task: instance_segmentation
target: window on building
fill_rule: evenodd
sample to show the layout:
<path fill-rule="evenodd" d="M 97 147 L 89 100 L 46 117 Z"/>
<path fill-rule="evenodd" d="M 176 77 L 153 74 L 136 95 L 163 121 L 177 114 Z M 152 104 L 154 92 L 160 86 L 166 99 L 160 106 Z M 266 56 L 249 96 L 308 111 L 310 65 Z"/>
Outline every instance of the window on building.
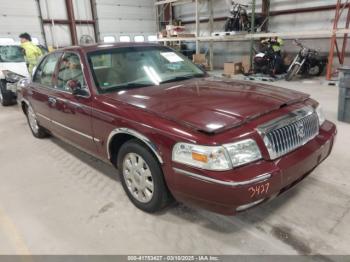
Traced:
<path fill-rule="evenodd" d="M 145 37 L 141 35 L 137 35 L 139 36 L 135 36 L 134 39 L 135 42 L 144 42 L 145 41 Z"/>
<path fill-rule="evenodd" d="M 152 35 L 148 36 L 148 41 L 151 42 L 156 42 L 158 38 L 157 37 L 156 35 Z"/>
<path fill-rule="evenodd" d="M 120 36 L 120 42 L 130 42 L 131 40 L 130 36 Z"/>
<path fill-rule="evenodd" d="M 104 36 L 103 38 L 103 42 L 106 43 L 112 43 L 116 42 L 116 38 L 113 36 Z"/>
<path fill-rule="evenodd" d="M 39 39 L 36 37 L 32 37 L 32 41 L 35 45 L 39 45 Z"/>

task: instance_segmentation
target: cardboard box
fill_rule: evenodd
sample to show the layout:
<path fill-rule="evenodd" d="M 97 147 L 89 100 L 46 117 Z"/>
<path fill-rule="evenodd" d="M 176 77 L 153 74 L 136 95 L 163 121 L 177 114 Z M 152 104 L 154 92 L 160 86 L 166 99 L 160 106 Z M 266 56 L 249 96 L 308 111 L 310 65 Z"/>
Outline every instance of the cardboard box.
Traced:
<path fill-rule="evenodd" d="M 250 69 L 250 56 L 243 56 L 242 59 L 242 68 L 244 73 L 249 73 Z"/>
<path fill-rule="evenodd" d="M 194 54 L 193 57 L 193 62 L 196 64 L 202 64 L 207 63 L 206 57 L 205 54 Z"/>
<path fill-rule="evenodd" d="M 237 63 L 224 63 L 224 74 L 227 75 L 234 75 L 241 74 L 243 70 L 242 63 L 243 62 L 239 62 Z"/>
<path fill-rule="evenodd" d="M 207 69 L 209 66 L 208 62 L 206 58 L 206 55 L 204 54 L 193 54 L 193 63 L 195 63 L 197 65 L 201 65 L 205 67 Z"/>

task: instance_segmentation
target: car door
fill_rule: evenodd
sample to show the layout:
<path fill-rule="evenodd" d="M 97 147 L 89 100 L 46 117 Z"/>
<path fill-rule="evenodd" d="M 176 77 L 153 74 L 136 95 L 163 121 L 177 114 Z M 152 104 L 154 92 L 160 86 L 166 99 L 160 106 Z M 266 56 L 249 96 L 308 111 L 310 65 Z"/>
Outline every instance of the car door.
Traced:
<path fill-rule="evenodd" d="M 58 62 L 63 53 L 59 52 L 55 52 L 47 56 L 41 61 L 36 70 L 33 77 L 33 80 L 30 86 L 31 87 L 28 92 L 30 103 L 36 114 L 40 125 L 50 130 L 51 128 L 51 113 L 49 101 L 50 91 L 54 84 L 53 81 L 54 75 L 56 68 Z"/>
<path fill-rule="evenodd" d="M 83 65 L 79 54 L 74 52 L 65 52 L 63 55 L 57 68 L 56 76 L 54 82 L 54 88 L 52 88 L 48 98 L 50 102 L 52 125 L 51 129 L 54 134 L 62 138 L 91 153 L 96 154 L 97 150 L 92 130 L 91 122 L 92 108 L 91 109 L 92 97 L 90 91 L 86 83 Z M 74 95 L 71 88 L 68 86 L 70 81 L 77 81 L 81 87 L 81 91 L 78 95 Z"/>

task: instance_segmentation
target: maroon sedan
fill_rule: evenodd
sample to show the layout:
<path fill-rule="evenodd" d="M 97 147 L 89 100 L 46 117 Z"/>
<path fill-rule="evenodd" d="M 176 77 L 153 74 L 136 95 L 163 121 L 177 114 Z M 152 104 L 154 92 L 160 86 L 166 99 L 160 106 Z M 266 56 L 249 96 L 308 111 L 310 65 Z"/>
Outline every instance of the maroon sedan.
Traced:
<path fill-rule="evenodd" d="M 318 103 L 306 94 L 276 87 L 239 81 L 233 81 L 210 77 L 180 54 L 166 47 L 150 44 L 118 44 L 74 47 L 56 51 L 45 56 L 35 71 L 32 82 L 22 89 L 22 107 L 34 136 L 40 138 L 52 134 L 119 168 L 122 185 L 131 201 L 139 208 L 148 212 L 154 212 L 161 209 L 173 199 L 224 214 L 231 215 L 277 196 L 303 179 L 330 154 L 336 133 L 336 126 L 325 119 Z"/>

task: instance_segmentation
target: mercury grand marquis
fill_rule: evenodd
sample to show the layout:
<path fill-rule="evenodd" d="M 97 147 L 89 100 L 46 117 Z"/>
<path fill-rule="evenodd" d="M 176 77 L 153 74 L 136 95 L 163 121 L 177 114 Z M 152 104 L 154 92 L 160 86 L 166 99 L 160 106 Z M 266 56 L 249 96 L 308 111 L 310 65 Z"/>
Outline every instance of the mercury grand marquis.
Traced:
<path fill-rule="evenodd" d="M 175 200 L 226 215 L 232 215 L 274 198 L 298 183 L 311 173 L 331 153 L 336 133 L 336 126 L 325 119 L 319 103 L 303 93 L 262 84 L 211 77 L 183 56 L 170 48 L 154 44 L 119 43 L 119 44 L 72 47 L 56 51 L 45 56 L 35 70 L 32 80 L 22 87 L 21 106 L 34 136 L 40 138 L 53 135 L 115 166 L 119 171 L 122 185 L 131 202 L 145 212 L 156 212 Z"/>

